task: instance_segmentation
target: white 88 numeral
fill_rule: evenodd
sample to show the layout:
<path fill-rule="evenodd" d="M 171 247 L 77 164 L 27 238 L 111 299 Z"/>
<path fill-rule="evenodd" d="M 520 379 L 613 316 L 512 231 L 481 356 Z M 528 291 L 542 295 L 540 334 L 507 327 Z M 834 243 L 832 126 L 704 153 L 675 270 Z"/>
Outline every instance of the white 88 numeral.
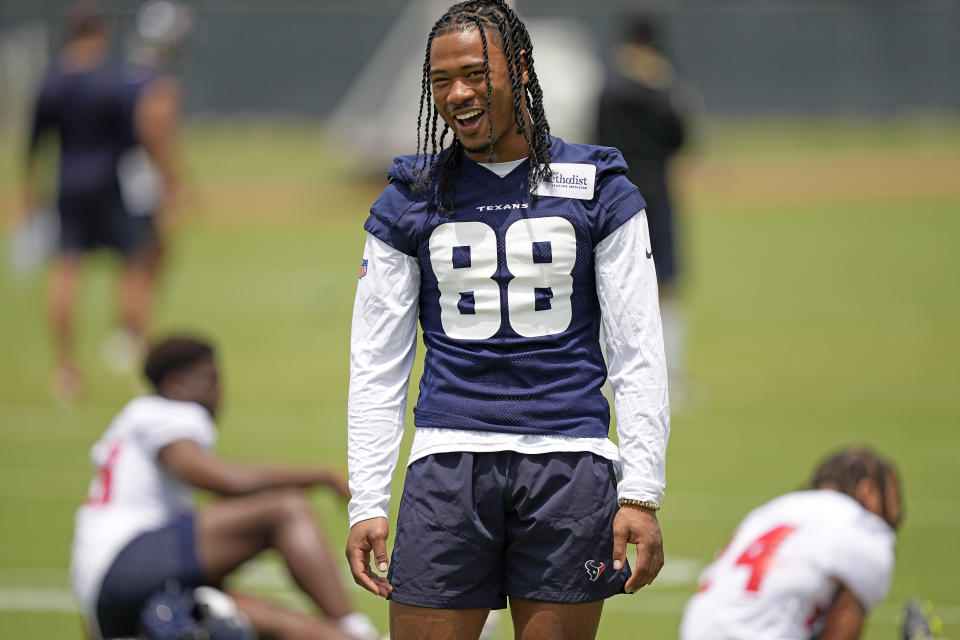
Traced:
<path fill-rule="evenodd" d="M 573 282 L 572 273 L 576 258 L 576 236 L 572 224 L 561 216 L 518 220 L 510 226 L 505 233 L 506 267 L 514 277 L 507 286 L 507 321 L 514 331 L 525 338 L 556 334 L 568 329 L 572 315 L 571 299 Z M 481 340 L 492 337 L 501 327 L 500 287 L 493 278 L 497 269 L 497 244 L 494 229 L 482 222 L 453 222 L 437 226 L 431 235 L 429 243 L 431 262 L 440 292 L 441 323 L 446 334 L 452 338 Z M 459 307 L 462 293 L 473 292 L 473 313 L 462 313 Z M 542 247 L 549 247 L 549 261 L 536 262 L 534 258 L 534 243 L 543 243 Z M 542 309 L 536 310 L 537 288 L 550 290 L 550 297 Z M 454 268 L 454 248 L 462 252 L 461 260 L 470 264 Z"/>

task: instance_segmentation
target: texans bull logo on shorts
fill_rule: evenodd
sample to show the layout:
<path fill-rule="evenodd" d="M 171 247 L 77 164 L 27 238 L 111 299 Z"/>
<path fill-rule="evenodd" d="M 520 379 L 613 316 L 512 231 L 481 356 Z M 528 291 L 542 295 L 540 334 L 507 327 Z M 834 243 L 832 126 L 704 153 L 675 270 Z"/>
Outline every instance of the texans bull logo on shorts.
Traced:
<path fill-rule="evenodd" d="M 606 565 L 602 562 L 597 562 L 593 560 L 587 560 L 584 565 L 589 577 L 590 581 L 597 581 L 604 570 Z"/>

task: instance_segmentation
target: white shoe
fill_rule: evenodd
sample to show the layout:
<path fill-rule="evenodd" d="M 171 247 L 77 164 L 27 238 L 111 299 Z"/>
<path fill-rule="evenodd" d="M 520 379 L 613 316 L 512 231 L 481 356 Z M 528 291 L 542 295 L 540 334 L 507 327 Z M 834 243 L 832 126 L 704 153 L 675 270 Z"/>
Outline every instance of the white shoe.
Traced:
<path fill-rule="evenodd" d="M 360 612 L 353 612 L 337 620 L 337 624 L 343 632 L 359 640 L 381 640 L 381 635 L 372 622 L 366 615 Z"/>

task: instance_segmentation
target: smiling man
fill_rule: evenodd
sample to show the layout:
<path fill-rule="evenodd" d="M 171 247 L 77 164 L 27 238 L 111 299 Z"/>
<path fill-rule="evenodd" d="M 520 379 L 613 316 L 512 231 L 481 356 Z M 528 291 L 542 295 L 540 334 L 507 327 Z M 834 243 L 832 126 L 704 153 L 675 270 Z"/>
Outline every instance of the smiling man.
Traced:
<path fill-rule="evenodd" d="M 626 166 L 617 149 L 570 144 L 550 135 L 530 39 L 524 24 L 503 1 L 457 3 L 438 20 L 429 34 L 424 62 L 416 154 L 395 159 L 387 187 L 372 208 L 353 317 L 349 403 L 350 531 L 346 552 L 357 583 L 390 600 L 391 638 L 478 638 L 489 611 L 510 605 L 517 637 L 594 638 L 605 598 L 652 583 L 664 561 L 656 512 L 663 494 L 669 410 L 656 282 L 642 197 L 625 176 Z M 387 554 L 389 491 L 403 433 L 408 386 L 420 320 L 426 352 L 415 416 L 416 429 L 400 505 L 392 563 Z M 608 438 L 610 410 L 601 388 L 608 375 L 614 389 L 619 447 Z M 627 564 L 627 543 L 636 545 L 636 567 Z M 607 361 L 600 348 L 601 324 L 606 338 Z"/>

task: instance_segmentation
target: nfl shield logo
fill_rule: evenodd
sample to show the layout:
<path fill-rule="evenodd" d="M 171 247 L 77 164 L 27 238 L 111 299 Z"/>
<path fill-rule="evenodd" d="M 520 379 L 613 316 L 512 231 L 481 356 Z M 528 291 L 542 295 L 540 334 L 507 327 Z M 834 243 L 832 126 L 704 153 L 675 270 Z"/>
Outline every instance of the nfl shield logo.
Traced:
<path fill-rule="evenodd" d="M 366 259 L 362 259 L 359 278 L 363 278 L 367 273 L 368 260 Z"/>

